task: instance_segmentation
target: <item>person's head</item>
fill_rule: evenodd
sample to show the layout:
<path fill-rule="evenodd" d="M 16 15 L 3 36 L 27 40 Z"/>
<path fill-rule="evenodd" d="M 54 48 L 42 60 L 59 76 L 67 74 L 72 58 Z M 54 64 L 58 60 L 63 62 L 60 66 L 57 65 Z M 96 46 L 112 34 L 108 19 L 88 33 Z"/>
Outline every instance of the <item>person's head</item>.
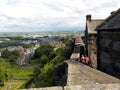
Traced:
<path fill-rule="evenodd" d="M 87 57 L 86 53 L 84 56 Z"/>
<path fill-rule="evenodd" d="M 84 55 L 81 56 L 84 57 Z"/>

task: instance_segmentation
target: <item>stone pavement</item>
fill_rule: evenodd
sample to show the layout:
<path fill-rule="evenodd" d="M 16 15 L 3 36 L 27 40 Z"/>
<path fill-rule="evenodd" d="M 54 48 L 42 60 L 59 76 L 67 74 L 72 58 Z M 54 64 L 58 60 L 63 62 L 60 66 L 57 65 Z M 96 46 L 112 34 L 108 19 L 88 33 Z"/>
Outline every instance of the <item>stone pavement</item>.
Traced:
<path fill-rule="evenodd" d="M 69 60 L 65 62 L 69 63 L 68 64 L 68 75 L 67 82 L 67 86 L 78 85 L 90 85 L 95 84 L 93 85 L 98 84 L 114 83 L 120 83 L 120 80 L 116 78 L 102 72 L 89 67 L 90 66 L 87 66 L 83 64 L 76 61 L 70 60 Z"/>
<path fill-rule="evenodd" d="M 120 83 L 115 83 L 111 84 L 99 84 L 93 85 L 95 84 L 91 85 L 80 85 L 68 86 L 62 87 L 58 86 L 54 87 L 50 87 L 38 88 L 24 89 L 25 90 L 120 90 Z"/>
<path fill-rule="evenodd" d="M 68 64 L 68 72 L 67 85 L 63 87 L 61 86 L 49 87 L 39 88 L 23 89 L 24 90 L 120 90 L 120 80 L 116 78 L 102 72 L 95 69 L 89 67 L 83 64 L 78 62 L 78 61 L 69 60 L 65 62 Z"/>

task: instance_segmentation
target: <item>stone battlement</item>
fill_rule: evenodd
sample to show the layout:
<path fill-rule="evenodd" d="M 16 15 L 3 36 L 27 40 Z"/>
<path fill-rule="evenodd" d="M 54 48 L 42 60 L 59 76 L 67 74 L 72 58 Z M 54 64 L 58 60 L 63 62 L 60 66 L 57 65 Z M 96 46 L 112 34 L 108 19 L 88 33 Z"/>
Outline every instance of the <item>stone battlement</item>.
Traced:
<path fill-rule="evenodd" d="M 51 87 L 39 88 L 23 89 L 26 90 L 102 90 L 100 89 L 105 90 L 120 90 L 120 80 L 114 77 L 104 73 L 95 69 L 89 67 L 83 64 L 78 62 L 79 61 L 68 60 L 62 63 L 64 63 L 63 65 L 66 65 L 67 63 L 67 77 L 66 86 L 59 86 Z M 61 67 L 62 64 L 59 66 Z M 63 83 L 65 83 L 64 80 Z"/>
<path fill-rule="evenodd" d="M 120 90 L 120 83 L 113 83 L 111 84 L 100 84 L 86 85 L 80 85 L 68 86 L 62 87 L 60 86 L 52 87 L 38 88 L 24 89 L 25 90 Z"/>

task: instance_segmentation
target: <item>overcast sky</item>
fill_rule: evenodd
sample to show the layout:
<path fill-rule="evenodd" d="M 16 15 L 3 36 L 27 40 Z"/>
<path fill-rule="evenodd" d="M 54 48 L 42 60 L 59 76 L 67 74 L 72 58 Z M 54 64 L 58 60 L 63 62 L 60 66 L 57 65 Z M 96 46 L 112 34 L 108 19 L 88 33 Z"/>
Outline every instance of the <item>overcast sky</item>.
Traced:
<path fill-rule="evenodd" d="M 92 18 L 101 18 L 103 19 L 110 15 L 110 11 L 111 12 L 118 9 L 120 6 L 120 1 L 118 0 L 0 0 L 0 32 L 20 32 L 24 31 L 26 32 L 31 31 L 35 31 L 54 30 L 80 30 L 85 28 L 83 28 L 85 25 L 85 19 L 87 14 L 91 14 L 92 16 Z"/>

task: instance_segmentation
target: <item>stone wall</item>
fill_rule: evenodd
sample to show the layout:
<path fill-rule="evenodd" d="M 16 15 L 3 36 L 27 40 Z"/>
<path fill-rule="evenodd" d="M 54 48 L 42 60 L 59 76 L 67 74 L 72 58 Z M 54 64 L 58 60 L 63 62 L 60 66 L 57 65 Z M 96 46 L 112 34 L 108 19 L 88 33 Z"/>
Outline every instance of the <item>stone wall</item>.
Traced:
<path fill-rule="evenodd" d="M 56 87 L 49 87 L 39 88 L 35 88 L 25 89 L 21 89 L 24 90 L 63 90 L 63 88 L 59 86 L 54 86 Z"/>
<path fill-rule="evenodd" d="M 91 35 L 89 36 L 88 47 L 88 57 L 89 57 L 93 68 L 96 69 L 97 67 L 97 51 L 96 38 L 97 38 L 96 35 Z"/>
<path fill-rule="evenodd" d="M 98 69 L 99 69 L 107 73 L 117 77 L 120 78 L 120 32 L 118 31 L 111 32 L 105 31 L 101 31 L 99 35 L 99 45 L 98 49 L 99 47 L 98 51 L 99 49 L 98 54 L 98 59 L 99 57 L 98 62 L 99 66 L 98 64 Z"/>
<path fill-rule="evenodd" d="M 38 88 L 24 89 L 25 90 L 120 90 L 120 83 L 114 83 L 112 84 L 99 84 L 93 85 L 95 84 L 91 85 L 83 85 L 75 86 L 71 86 L 59 87 L 61 86 L 57 87 L 52 87 Z"/>
<path fill-rule="evenodd" d="M 23 89 L 26 90 L 120 90 L 120 80 L 116 78 L 102 72 L 91 68 L 81 63 L 77 63 L 79 62 L 72 60 L 68 60 L 56 66 L 55 75 L 58 75 L 55 78 L 56 82 L 55 82 L 57 86 L 49 87 L 37 88 Z M 64 74 L 65 76 L 67 75 L 67 77 L 65 78 L 63 78 Z M 66 81 L 67 78 L 67 84 L 65 83 Z M 66 72 L 67 69 L 67 73 Z"/>
<path fill-rule="evenodd" d="M 66 62 L 62 62 L 64 63 L 61 63 L 57 65 L 56 64 L 54 75 L 54 85 L 57 86 L 65 86 L 67 82 L 67 78 L 68 64 Z"/>

